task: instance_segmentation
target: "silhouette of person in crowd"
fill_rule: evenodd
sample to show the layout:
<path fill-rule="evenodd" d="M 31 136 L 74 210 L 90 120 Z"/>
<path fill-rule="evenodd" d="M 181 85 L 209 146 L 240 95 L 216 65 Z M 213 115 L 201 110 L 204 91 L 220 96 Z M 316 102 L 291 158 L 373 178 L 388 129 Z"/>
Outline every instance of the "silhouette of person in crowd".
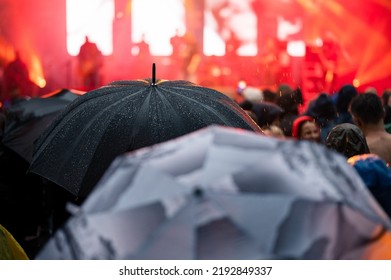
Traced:
<path fill-rule="evenodd" d="M 26 98 L 26 97 L 34 95 L 34 83 L 30 80 L 29 75 L 29 71 L 26 63 L 22 60 L 18 51 L 16 51 L 15 55 L 15 59 L 9 63 L 5 66 L 3 74 L 4 86 L 4 96 L 2 97 L 5 107 L 15 102 L 20 99 Z"/>

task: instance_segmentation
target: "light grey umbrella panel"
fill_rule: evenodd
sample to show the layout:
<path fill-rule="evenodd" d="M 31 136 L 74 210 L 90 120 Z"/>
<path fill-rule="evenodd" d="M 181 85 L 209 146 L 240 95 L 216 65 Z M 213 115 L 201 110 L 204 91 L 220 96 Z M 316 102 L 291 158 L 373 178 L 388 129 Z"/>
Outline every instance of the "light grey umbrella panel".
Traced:
<path fill-rule="evenodd" d="M 366 188 L 357 173 L 348 165 L 343 157 L 318 144 L 287 140 L 280 140 L 242 130 L 212 126 L 170 141 L 145 148 L 117 157 L 78 212 L 47 244 L 37 258 L 44 259 L 364 259 L 391 258 L 391 254 L 384 254 L 384 247 L 390 239 L 390 221 Z"/>

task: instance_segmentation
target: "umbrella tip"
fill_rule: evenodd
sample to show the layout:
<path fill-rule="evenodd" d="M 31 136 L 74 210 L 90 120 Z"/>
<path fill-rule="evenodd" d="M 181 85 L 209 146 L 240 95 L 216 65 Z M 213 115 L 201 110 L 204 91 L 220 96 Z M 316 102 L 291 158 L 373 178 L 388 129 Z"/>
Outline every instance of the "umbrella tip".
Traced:
<path fill-rule="evenodd" d="M 194 195 L 197 197 L 199 197 L 199 198 L 203 196 L 203 190 L 197 187 L 194 191 Z"/>
<path fill-rule="evenodd" d="M 156 66 L 154 62 L 152 65 L 152 85 L 156 85 Z"/>

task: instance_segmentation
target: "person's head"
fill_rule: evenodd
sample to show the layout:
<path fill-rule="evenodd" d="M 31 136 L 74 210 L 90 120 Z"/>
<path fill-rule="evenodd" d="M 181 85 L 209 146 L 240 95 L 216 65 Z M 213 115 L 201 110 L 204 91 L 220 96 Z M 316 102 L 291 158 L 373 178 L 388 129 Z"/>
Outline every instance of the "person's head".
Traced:
<path fill-rule="evenodd" d="M 264 133 L 265 135 L 281 139 L 285 139 L 285 136 L 281 128 L 275 125 L 270 125 L 270 126 L 263 128 Z"/>
<path fill-rule="evenodd" d="M 391 107 L 391 89 L 388 89 L 384 90 L 384 91 L 382 95 L 382 102 L 384 106 L 386 105 Z"/>
<path fill-rule="evenodd" d="M 247 87 L 242 91 L 242 95 L 244 99 L 249 101 L 252 102 L 259 102 L 263 101 L 263 92 L 259 88 L 253 87 Z"/>
<path fill-rule="evenodd" d="M 382 102 L 378 96 L 374 94 L 360 94 L 352 99 L 350 106 L 350 111 L 353 117 L 355 123 L 361 128 L 366 125 L 379 125 L 379 124 L 383 125 L 384 113 Z"/>
<path fill-rule="evenodd" d="M 238 103 L 240 107 L 244 110 L 248 111 L 252 111 L 251 110 L 253 106 L 253 102 L 252 102 L 248 100 L 244 99 L 242 102 Z"/>
<path fill-rule="evenodd" d="M 267 89 L 263 89 L 263 93 L 264 101 L 269 102 L 276 103 L 277 99 L 277 97 L 278 97 L 276 93 L 271 90 L 266 88 Z"/>
<path fill-rule="evenodd" d="M 280 119 L 283 113 L 284 112 L 282 108 L 277 105 L 273 103 L 267 102 L 256 102 L 258 103 L 254 103 L 251 109 L 255 114 L 256 115 L 258 120 L 258 124 L 261 128 L 266 127 L 272 125 L 279 125 L 280 123 Z"/>
<path fill-rule="evenodd" d="M 344 123 L 334 127 L 330 132 L 327 137 L 325 143 L 326 147 L 336 151 L 348 158 L 356 155 L 365 154 L 369 153 L 369 149 L 364 134 L 358 126 L 348 123 Z"/>
<path fill-rule="evenodd" d="M 336 101 L 336 108 L 338 112 L 348 112 L 349 106 L 350 103 L 353 98 L 358 95 L 357 89 L 352 85 L 348 84 L 341 87 L 338 93 Z"/>
<path fill-rule="evenodd" d="M 292 136 L 297 139 L 302 140 L 307 140 L 316 142 L 320 142 L 320 129 L 314 118 L 313 118 L 309 116 L 300 116 L 294 120 L 292 127 Z"/>
<path fill-rule="evenodd" d="M 286 92 L 281 94 L 280 95 L 281 91 L 279 91 L 276 103 L 279 106 L 284 110 L 285 114 L 296 115 L 298 115 L 299 111 L 299 105 L 297 102 L 294 92 Z"/>
<path fill-rule="evenodd" d="M 336 117 L 336 110 L 333 102 L 331 96 L 325 93 L 321 93 L 318 97 L 311 102 L 307 111 L 307 114 L 310 115 L 316 119 L 320 122 L 324 122 L 334 120 Z"/>
<path fill-rule="evenodd" d="M 369 93 L 373 94 L 378 95 L 378 93 L 375 87 L 370 86 L 368 87 L 364 90 L 364 93 Z"/>

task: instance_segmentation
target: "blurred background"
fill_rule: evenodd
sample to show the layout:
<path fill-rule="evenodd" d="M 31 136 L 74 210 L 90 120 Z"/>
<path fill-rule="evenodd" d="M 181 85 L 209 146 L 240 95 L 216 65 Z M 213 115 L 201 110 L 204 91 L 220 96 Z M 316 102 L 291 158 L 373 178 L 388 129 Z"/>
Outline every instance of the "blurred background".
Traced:
<path fill-rule="evenodd" d="M 90 41 L 96 44 L 102 55 L 98 80 L 92 87 L 97 87 L 115 80 L 151 77 L 151 63 L 156 62 L 158 79 L 186 79 L 205 86 L 216 88 L 229 95 L 235 94 L 242 84 L 275 90 L 281 83 L 301 88 L 305 101 L 309 100 L 320 92 L 335 93 L 343 84 L 351 83 L 360 91 L 372 86 L 379 94 L 391 85 L 391 0 L 363 0 L 359 1 L 343 0 L 122 0 L 36 0 L 32 1 L 12 0 L 0 0 L 0 80 L 4 80 L 4 68 L 18 56 L 26 65 L 29 78 L 34 86 L 29 94 L 39 96 L 62 87 L 84 90 L 90 90 L 83 82 L 78 65 L 79 51 L 87 36 Z M 5 90 L 3 84 L 2 97 Z"/>

